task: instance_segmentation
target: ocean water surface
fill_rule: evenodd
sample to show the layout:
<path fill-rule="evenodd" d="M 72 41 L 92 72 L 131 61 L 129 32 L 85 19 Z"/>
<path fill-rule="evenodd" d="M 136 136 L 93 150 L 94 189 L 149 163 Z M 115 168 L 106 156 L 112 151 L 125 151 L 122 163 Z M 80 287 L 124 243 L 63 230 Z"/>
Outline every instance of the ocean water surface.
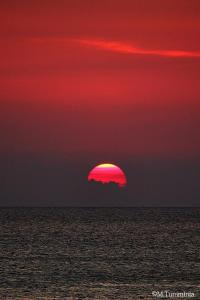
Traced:
<path fill-rule="evenodd" d="M 151 299 L 162 299 L 165 292 L 176 293 L 194 293 L 192 297 L 173 297 L 169 299 L 200 299 L 200 208 L 0 208 L 0 299 L 24 300 L 41 299 L 79 300 L 86 299 L 96 300 Z"/>

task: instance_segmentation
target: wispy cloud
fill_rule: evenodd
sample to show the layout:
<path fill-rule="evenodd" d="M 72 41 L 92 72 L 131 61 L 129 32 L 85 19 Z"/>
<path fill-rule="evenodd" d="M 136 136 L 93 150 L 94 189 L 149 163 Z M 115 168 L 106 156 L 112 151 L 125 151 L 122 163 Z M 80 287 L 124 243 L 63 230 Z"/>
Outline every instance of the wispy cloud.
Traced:
<path fill-rule="evenodd" d="M 80 39 L 73 39 L 74 42 L 78 42 L 79 44 L 92 47 L 100 50 L 111 51 L 120 53 L 124 54 L 141 55 L 148 55 L 159 56 L 177 58 L 197 57 L 198 59 L 200 56 L 200 51 L 196 51 L 178 50 L 174 49 L 174 50 L 159 49 L 159 50 L 136 47 L 134 45 L 125 43 L 120 41 L 111 41 L 99 39 L 84 39 L 78 38 Z"/>

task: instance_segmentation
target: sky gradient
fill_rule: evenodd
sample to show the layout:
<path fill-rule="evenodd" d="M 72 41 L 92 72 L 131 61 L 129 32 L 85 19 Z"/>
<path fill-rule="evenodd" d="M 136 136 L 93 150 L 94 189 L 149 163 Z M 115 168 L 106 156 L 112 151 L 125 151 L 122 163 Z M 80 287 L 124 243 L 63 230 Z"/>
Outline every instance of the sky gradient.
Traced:
<path fill-rule="evenodd" d="M 170 172 L 167 166 L 171 166 L 171 176 L 174 182 L 181 182 L 177 189 L 169 184 L 170 195 L 179 206 L 181 202 L 181 195 L 192 194 L 192 199 L 197 199 L 200 194 L 198 187 L 200 148 L 199 130 L 200 126 L 200 93 L 199 82 L 200 60 L 200 2 L 196 0 L 162 0 L 114 1 L 31 1 L 10 0 L 0 2 L 0 132 L 1 136 L 0 157 L 2 167 L 1 176 L 5 182 L 2 191 L 3 205 L 35 205 L 34 199 L 19 201 L 23 188 L 18 182 L 17 193 L 14 187 L 17 183 L 16 166 L 21 165 L 27 175 L 27 187 L 32 181 L 38 196 L 43 188 L 46 196 L 51 195 L 51 187 L 55 182 L 66 181 L 66 192 L 63 187 L 61 198 L 65 198 L 70 185 L 83 187 L 89 170 L 96 165 L 105 161 L 118 164 L 129 174 L 129 199 L 123 205 L 159 205 L 156 201 L 147 199 L 162 192 L 164 186 L 170 179 Z M 60 170 L 48 186 L 48 177 L 45 171 L 41 179 L 43 183 L 37 184 L 37 175 L 45 165 L 49 173 L 55 172 L 55 167 Z M 158 169 L 162 175 L 157 188 L 150 180 L 156 181 Z M 136 193 L 138 187 L 143 185 L 152 187 L 141 194 L 142 188 Z M 182 204 L 198 204 L 187 197 Z M 73 205 L 73 200 L 62 200 L 62 205 Z M 154 173 L 155 179 L 148 179 L 147 172 Z M 41 205 L 48 205 L 48 200 L 41 200 Z M 169 204 L 168 200 L 163 200 L 160 206 Z M 58 200 L 49 201 L 56 206 Z M 64 165 L 67 173 L 61 171 Z M 135 177 L 139 179 L 136 188 Z M 194 184 L 187 183 L 193 178 Z M 29 198 L 28 188 L 25 197 Z"/>

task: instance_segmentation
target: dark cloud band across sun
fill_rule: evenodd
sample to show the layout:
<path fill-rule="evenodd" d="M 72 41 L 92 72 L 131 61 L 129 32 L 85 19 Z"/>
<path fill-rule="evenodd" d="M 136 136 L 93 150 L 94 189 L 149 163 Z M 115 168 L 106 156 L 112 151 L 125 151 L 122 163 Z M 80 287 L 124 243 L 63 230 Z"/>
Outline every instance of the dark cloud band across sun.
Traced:
<path fill-rule="evenodd" d="M 191 57 L 196 58 L 194 57 L 200 58 L 200 51 L 196 51 L 176 50 L 164 50 L 160 49 L 158 50 L 146 49 L 138 47 L 133 46 L 135 45 L 125 43 L 120 41 L 111 41 L 99 39 L 74 39 L 72 40 L 81 44 L 81 45 L 90 46 L 100 50 L 105 50 L 112 51 L 124 54 L 143 55 L 152 55 L 156 56 L 173 57 L 183 58 L 184 57 Z"/>

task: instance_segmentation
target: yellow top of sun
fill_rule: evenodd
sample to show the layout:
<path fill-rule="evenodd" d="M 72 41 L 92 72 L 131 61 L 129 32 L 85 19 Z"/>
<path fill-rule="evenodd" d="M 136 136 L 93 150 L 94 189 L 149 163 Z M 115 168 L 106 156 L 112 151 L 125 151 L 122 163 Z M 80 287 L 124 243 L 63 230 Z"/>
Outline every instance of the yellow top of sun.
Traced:
<path fill-rule="evenodd" d="M 104 163 L 99 165 L 96 167 L 104 168 L 108 168 L 117 167 L 115 165 L 108 163 Z"/>

